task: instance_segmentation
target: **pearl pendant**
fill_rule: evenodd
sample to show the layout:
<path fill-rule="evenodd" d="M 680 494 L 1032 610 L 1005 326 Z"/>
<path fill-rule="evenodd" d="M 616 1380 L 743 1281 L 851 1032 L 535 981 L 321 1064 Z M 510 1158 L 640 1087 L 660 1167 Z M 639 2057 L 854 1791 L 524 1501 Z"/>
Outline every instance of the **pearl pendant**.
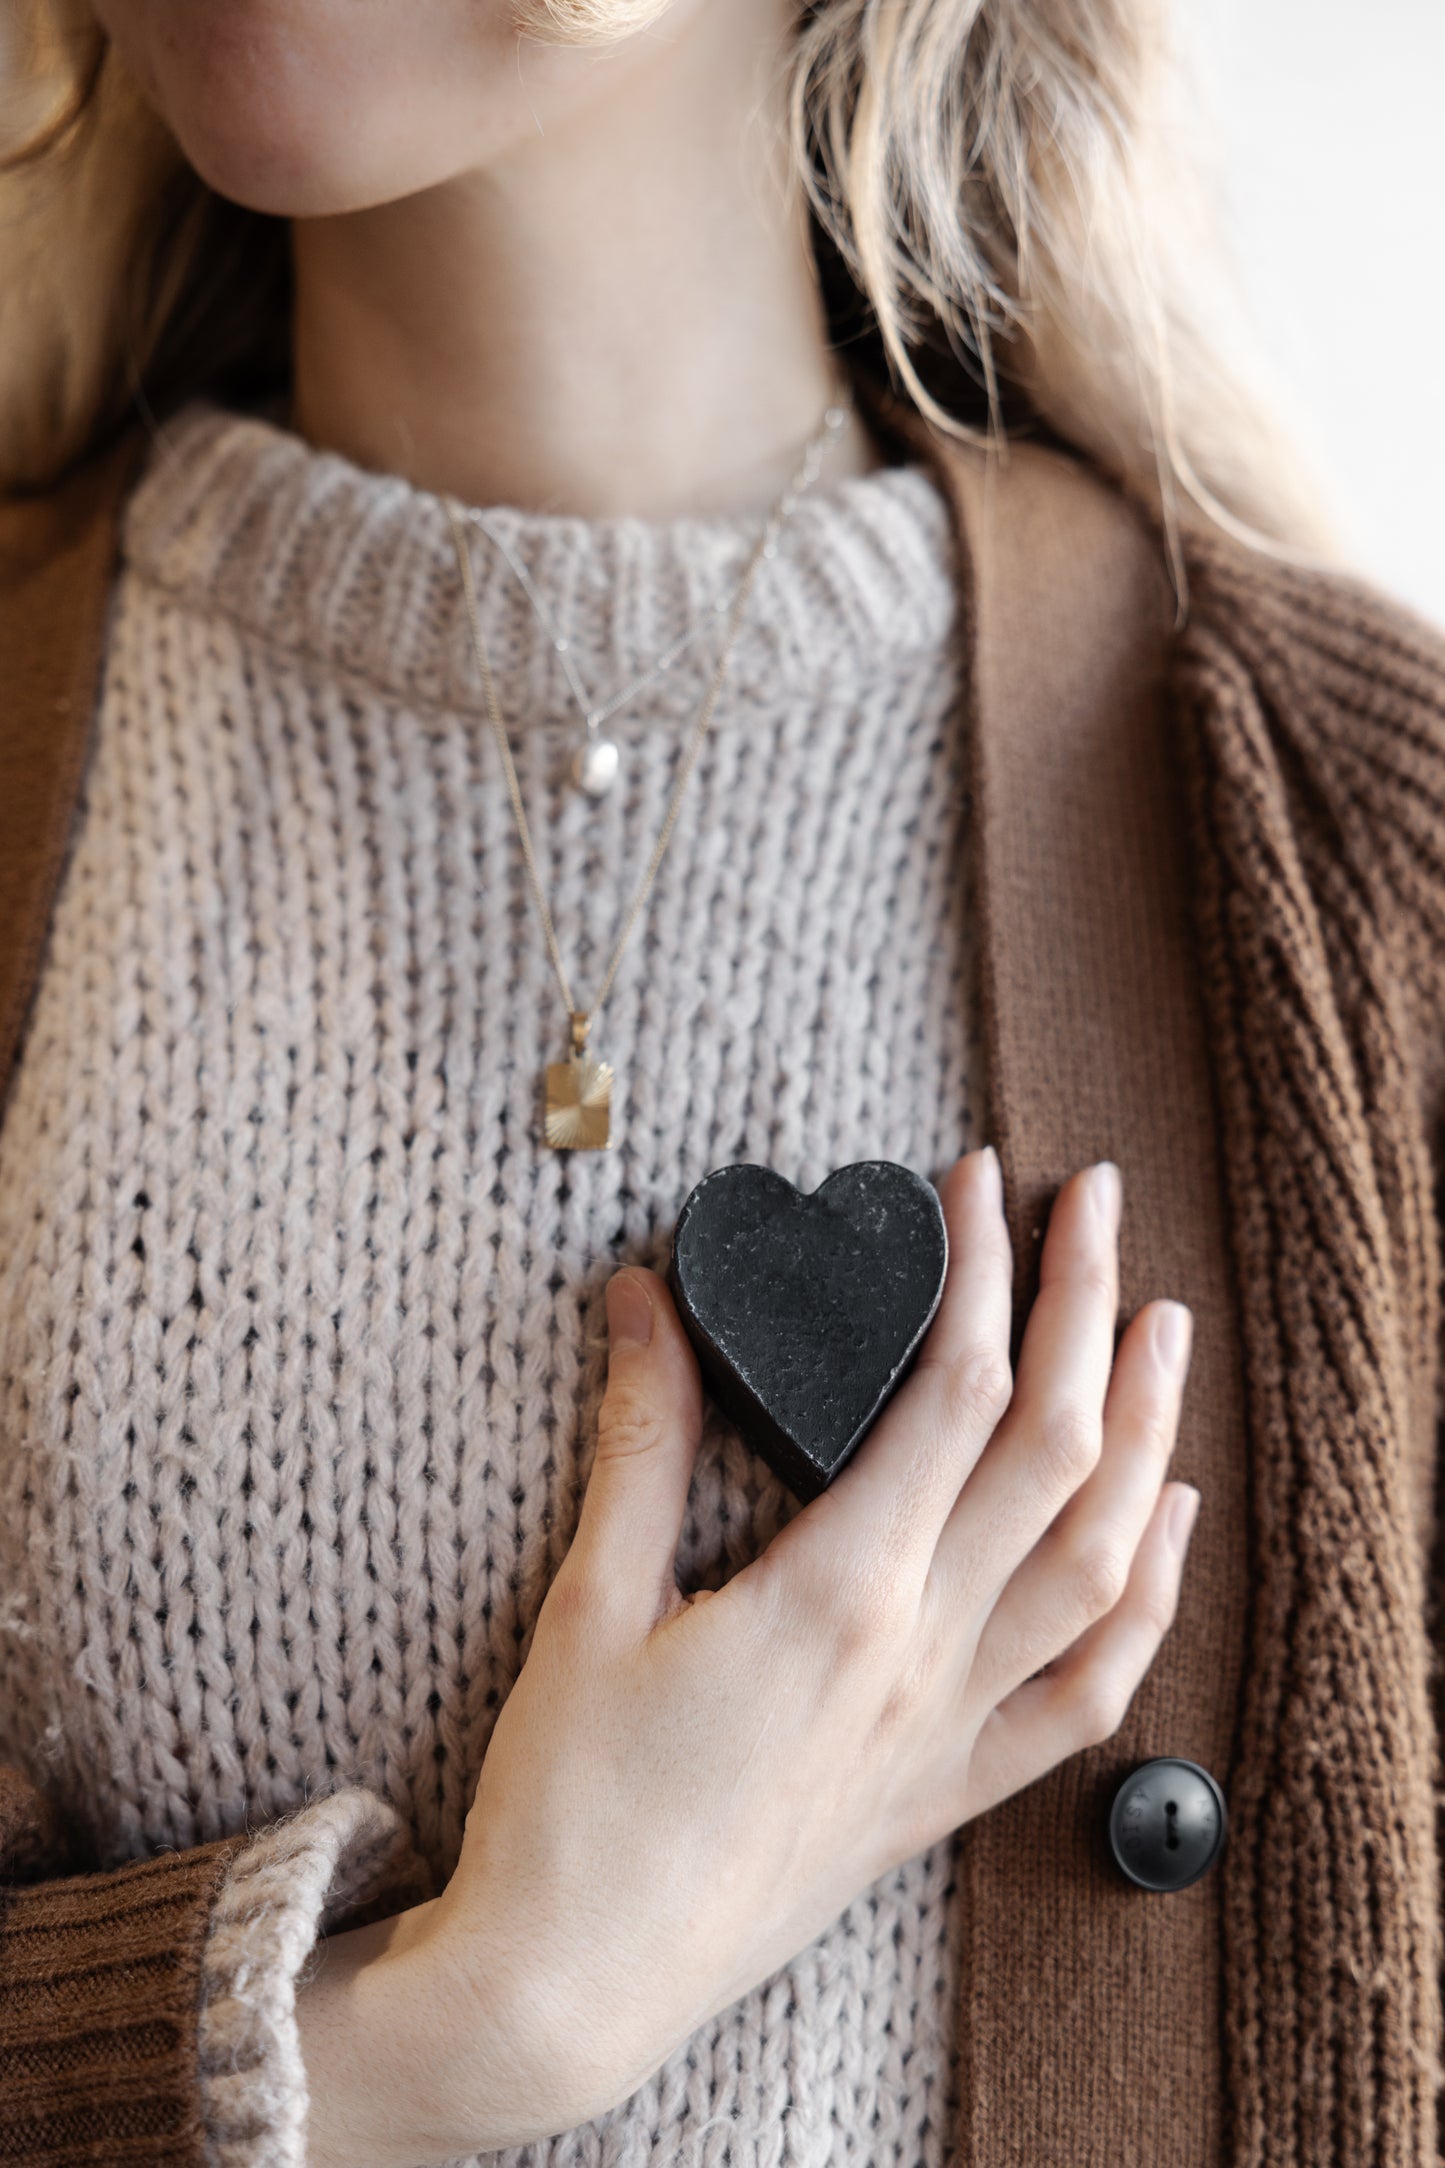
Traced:
<path fill-rule="evenodd" d="M 592 799 L 600 799 L 610 791 L 617 777 L 620 763 L 619 749 L 612 740 L 590 734 L 585 743 L 578 748 L 571 765 L 572 777 L 577 786 Z"/>

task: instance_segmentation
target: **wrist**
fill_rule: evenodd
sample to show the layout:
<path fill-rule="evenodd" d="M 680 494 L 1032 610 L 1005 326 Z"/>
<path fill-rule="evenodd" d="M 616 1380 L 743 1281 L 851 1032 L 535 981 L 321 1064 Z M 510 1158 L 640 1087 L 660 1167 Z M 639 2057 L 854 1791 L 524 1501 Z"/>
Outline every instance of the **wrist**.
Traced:
<path fill-rule="evenodd" d="M 297 2015 L 310 2098 L 307 2137 L 307 2168 L 414 2168 L 417 2161 L 464 2157 L 555 2135 L 603 2112 L 623 2095 L 573 2069 L 564 2046 L 566 2025 L 543 1991 L 538 1968 L 497 1952 L 445 1895 L 375 1925 L 330 1937 L 298 1996 Z"/>
<path fill-rule="evenodd" d="M 329 1937 L 319 1945 L 315 1964 L 298 1991 L 296 2015 L 309 2097 L 306 2155 L 309 2168 L 413 2168 L 418 2160 L 447 2158 L 482 2149 L 485 2129 L 472 2138 L 468 2121 L 475 2090 L 470 2072 L 459 2065 L 456 2011 L 447 2009 L 446 1983 L 436 1958 L 436 1901 L 413 1907 L 385 1921 Z"/>
<path fill-rule="evenodd" d="M 409 1959 L 426 1978 L 435 2013 L 427 2044 L 435 2056 L 447 2129 L 467 2140 L 462 2150 L 498 2150 L 553 2136 L 591 2121 L 616 2105 L 641 2081 L 621 2082 L 594 2029 L 580 2018 L 560 1983 L 549 1978 L 545 1930 L 511 1934 L 502 1927 L 508 1908 L 490 1903 L 473 1876 L 459 1875 L 429 1910 L 423 1933 L 417 1935 Z"/>

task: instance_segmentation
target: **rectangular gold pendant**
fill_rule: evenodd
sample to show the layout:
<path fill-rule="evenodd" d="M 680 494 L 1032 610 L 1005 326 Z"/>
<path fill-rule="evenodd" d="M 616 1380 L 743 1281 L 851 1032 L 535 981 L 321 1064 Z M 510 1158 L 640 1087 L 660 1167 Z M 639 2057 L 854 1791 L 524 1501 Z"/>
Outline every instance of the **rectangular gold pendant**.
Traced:
<path fill-rule="evenodd" d="M 575 1053 L 564 1061 L 546 1066 L 544 1135 L 549 1147 L 570 1150 L 603 1150 L 610 1145 L 610 1115 L 613 1072 L 609 1065 Z"/>

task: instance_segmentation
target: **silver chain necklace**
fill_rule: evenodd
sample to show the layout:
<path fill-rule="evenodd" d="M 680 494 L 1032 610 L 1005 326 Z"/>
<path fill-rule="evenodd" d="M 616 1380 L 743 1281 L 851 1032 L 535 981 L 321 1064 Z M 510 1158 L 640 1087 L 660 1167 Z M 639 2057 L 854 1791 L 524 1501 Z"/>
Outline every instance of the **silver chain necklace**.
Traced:
<path fill-rule="evenodd" d="M 595 699 L 583 682 L 566 635 L 561 632 L 524 563 L 482 510 L 468 507 L 462 516 L 483 533 L 517 580 L 556 656 L 586 731 L 569 764 L 572 781 L 588 798 L 599 799 L 611 791 L 620 770 L 621 754 L 616 741 L 603 734 L 606 723 L 661 677 L 720 620 L 727 620 L 749 575 L 746 568 L 730 593 L 718 598 L 695 624 L 669 643 L 640 674 L 605 699 Z M 816 480 L 826 448 L 845 423 L 849 406 L 845 403 L 828 407 L 820 429 L 809 442 L 800 466 L 773 512 L 784 516 Z M 764 556 L 771 555 L 774 542 L 764 546 Z"/>
<path fill-rule="evenodd" d="M 588 1052 L 589 1030 L 612 989 L 625 949 L 651 891 L 671 839 L 685 790 L 707 734 L 752 588 L 764 560 L 776 554 L 776 537 L 801 490 L 816 474 L 824 450 L 841 429 L 849 411 L 846 403 L 831 403 L 796 472 L 770 510 L 729 604 L 725 637 L 683 752 L 661 830 L 629 905 L 598 990 L 589 1008 L 577 1007 L 541 877 L 481 619 L 464 509 L 454 498 L 445 498 L 480 680 L 506 781 L 529 884 L 555 977 L 571 1026 L 571 1051 L 564 1060 L 547 1065 L 544 1078 L 543 1137 L 557 1149 L 601 1149 L 611 1144 L 613 1070 Z"/>

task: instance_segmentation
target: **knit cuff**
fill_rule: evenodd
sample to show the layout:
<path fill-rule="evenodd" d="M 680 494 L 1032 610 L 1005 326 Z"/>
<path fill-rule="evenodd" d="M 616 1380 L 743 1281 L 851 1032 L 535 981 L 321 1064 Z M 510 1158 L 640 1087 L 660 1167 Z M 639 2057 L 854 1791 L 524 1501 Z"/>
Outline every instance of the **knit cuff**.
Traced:
<path fill-rule="evenodd" d="M 308 2091 L 296 2017 L 296 1988 L 320 1932 L 423 1899 L 431 1892 L 407 1831 L 394 1809 L 366 1790 L 351 1789 L 319 1801 L 265 1830 L 235 1856 L 215 1900 L 202 1966 L 200 2049 L 202 2108 L 211 2168 L 304 2168 Z"/>
<path fill-rule="evenodd" d="M 234 1848 L 225 1842 L 132 1863 L 116 1870 L 0 1890 L 0 2162 L 71 2164 L 82 2160 L 160 2168 L 195 2168 L 202 2142 L 197 2062 L 196 2013 L 208 1914 Z"/>

